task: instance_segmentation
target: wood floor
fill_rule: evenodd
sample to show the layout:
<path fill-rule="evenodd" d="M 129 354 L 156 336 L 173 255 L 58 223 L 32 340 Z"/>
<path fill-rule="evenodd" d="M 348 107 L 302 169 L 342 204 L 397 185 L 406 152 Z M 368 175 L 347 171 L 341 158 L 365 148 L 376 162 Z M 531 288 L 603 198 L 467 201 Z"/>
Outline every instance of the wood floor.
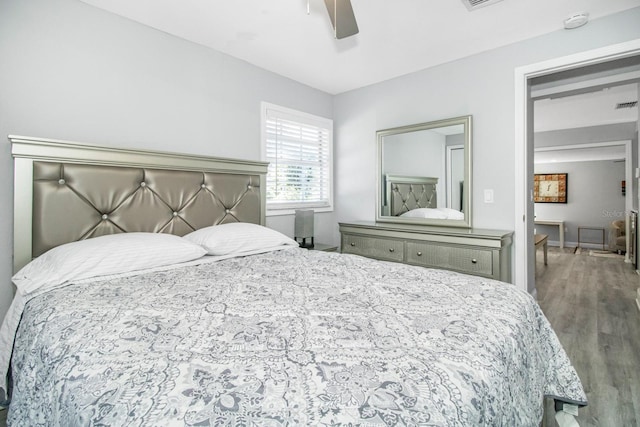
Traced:
<path fill-rule="evenodd" d="M 640 313 L 635 301 L 637 289 L 640 285 L 640 279 L 631 264 L 624 263 L 623 257 L 610 258 L 589 255 L 589 250 L 575 256 L 572 249 L 563 249 L 549 247 L 547 267 L 543 263 L 541 254 L 537 257 L 536 274 L 537 295 L 540 306 L 552 325 L 577 371 L 587 395 L 589 403 L 587 407 L 580 409 L 578 420 L 581 427 L 599 426 L 614 427 L 640 426 Z M 545 419 L 545 426 L 556 426 L 548 417 L 552 417 L 552 411 L 546 411 L 550 414 Z"/>

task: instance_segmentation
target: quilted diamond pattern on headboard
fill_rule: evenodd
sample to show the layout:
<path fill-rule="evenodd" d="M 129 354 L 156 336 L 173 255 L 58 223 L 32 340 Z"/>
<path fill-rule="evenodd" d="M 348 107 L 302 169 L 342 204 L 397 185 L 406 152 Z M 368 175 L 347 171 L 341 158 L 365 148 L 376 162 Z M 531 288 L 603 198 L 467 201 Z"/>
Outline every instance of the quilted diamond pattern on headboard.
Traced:
<path fill-rule="evenodd" d="M 123 167 L 35 161 L 33 165 L 33 257 L 61 244 L 106 234 L 141 231 L 168 233 L 182 235 L 203 227 L 231 222 L 245 222 L 260 223 L 260 180 L 258 175 L 156 169 L 140 167 Z"/>
<path fill-rule="evenodd" d="M 396 216 L 414 209 L 421 208 L 435 208 L 437 204 L 436 199 L 436 189 L 435 184 L 416 184 L 394 183 L 391 185 L 392 195 L 391 193 L 392 201 L 391 203 L 393 216 Z"/>
<path fill-rule="evenodd" d="M 385 175 L 387 198 L 387 202 L 391 216 L 398 216 L 413 209 L 422 208 L 438 208 L 437 191 L 438 177 L 432 177 L 406 176 L 394 175 Z"/>

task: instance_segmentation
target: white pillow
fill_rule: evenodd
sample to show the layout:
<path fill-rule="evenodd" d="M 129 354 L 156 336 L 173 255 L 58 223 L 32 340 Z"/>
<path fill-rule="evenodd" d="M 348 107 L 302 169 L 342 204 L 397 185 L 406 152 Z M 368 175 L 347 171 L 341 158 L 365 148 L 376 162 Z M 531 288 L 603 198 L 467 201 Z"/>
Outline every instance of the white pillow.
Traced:
<path fill-rule="evenodd" d="M 454 209 L 446 208 L 417 208 L 401 214 L 401 217 L 416 218 L 441 219 L 463 220 L 465 215 L 461 212 Z"/>
<path fill-rule="evenodd" d="M 183 236 L 184 239 L 199 245 L 206 249 L 209 255 L 216 255 L 241 254 L 247 252 L 259 250 L 280 249 L 284 246 L 299 246 L 297 242 L 277 231 L 255 224 L 238 222 L 206 227 Z"/>
<path fill-rule="evenodd" d="M 414 218 L 442 219 L 447 219 L 447 214 L 436 209 L 428 208 L 417 208 L 401 214 L 401 217 Z"/>
<path fill-rule="evenodd" d="M 205 255 L 206 251 L 201 247 L 174 235 L 158 233 L 135 232 L 107 235 L 69 243 L 53 248 L 32 261 L 13 276 L 12 280 L 23 295 L 33 292 L 43 286 L 55 285 L 71 281 L 101 276 L 131 272 L 194 260 Z"/>
<path fill-rule="evenodd" d="M 464 213 L 460 211 L 454 209 L 448 208 L 438 208 L 436 209 L 442 212 L 446 215 L 447 219 L 460 220 L 464 220 Z"/>

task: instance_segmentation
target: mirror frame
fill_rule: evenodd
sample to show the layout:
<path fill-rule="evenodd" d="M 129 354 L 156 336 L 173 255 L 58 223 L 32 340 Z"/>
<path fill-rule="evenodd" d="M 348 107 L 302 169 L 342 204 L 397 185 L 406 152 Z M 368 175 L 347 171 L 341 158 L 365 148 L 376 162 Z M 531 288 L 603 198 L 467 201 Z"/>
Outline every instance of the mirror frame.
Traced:
<path fill-rule="evenodd" d="M 420 225 L 472 228 L 472 196 L 473 192 L 472 177 L 472 115 L 457 117 L 387 129 L 376 131 L 378 150 L 378 155 L 376 173 L 376 222 L 384 222 Z M 463 196 L 464 220 L 413 218 L 405 218 L 383 215 L 383 194 L 384 189 L 383 174 L 383 145 L 385 137 L 394 135 L 451 126 L 464 125 L 464 180 L 467 184 Z"/>

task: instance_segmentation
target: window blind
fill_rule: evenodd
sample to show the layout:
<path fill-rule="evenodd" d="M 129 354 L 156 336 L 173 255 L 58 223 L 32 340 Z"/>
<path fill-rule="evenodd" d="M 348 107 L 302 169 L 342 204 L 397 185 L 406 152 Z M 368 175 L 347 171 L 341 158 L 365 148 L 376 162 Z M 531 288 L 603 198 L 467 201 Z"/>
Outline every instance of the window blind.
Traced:
<path fill-rule="evenodd" d="M 332 207 L 332 121 L 324 118 L 268 107 L 264 115 L 264 158 L 270 163 L 267 176 L 267 209 L 322 208 Z"/>

